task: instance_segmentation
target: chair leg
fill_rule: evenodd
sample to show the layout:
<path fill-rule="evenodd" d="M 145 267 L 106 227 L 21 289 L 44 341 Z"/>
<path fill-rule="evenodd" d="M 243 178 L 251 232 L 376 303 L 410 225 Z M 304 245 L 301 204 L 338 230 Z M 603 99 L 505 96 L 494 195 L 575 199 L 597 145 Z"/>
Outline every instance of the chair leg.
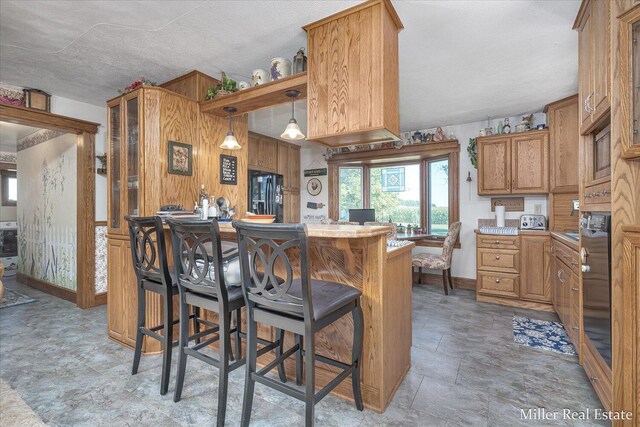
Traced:
<path fill-rule="evenodd" d="M 361 393 L 360 376 L 360 370 L 361 366 L 360 362 L 363 342 L 363 313 L 358 300 L 356 308 L 352 312 L 354 324 L 354 330 L 352 354 L 352 364 L 356 366 L 352 373 L 352 378 L 353 394 L 356 406 L 359 411 L 363 411 L 363 406 Z"/>
<path fill-rule="evenodd" d="M 315 420 L 315 374 L 314 370 L 315 364 L 315 359 L 314 338 L 313 332 L 309 332 L 305 338 L 304 347 L 306 363 L 305 370 L 305 427 L 313 427 Z"/>
<path fill-rule="evenodd" d="M 448 280 L 450 288 L 453 289 L 453 283 L 451 275 L 451 266 L 447 271 L 448 276 Z"/>
<path fill-rule="evenodd" d="M 174 393 L 174 402 L 180 401 L 183 387 L 186 368 L 187 356 L 183 350 L 188 346 L 189 326 L 188 304 L 184 303 L 180 295 L 179 316 L 179 339 L 178 368 L 176 380 L 176 385 Z"/>
<path fill-rule="evenodd" d="M 219 315 L 220 336 L 219 377 L 218 397 L 217 420 L 217 427 L 223 427 L 225 423 L 228 386 L 229 364 L 229 354 L 231 350 L 230 333 L 231 314 L 228 311 Z"/>
<path fill-rule="evenodd" d="M 167 392 L 169 383 L 171 367 L 172 348 L 173 338 L 173 305 L 169 295 L 164 297 L 165 302 L 164 313 L 164 332 L 163 355 L 162 373 L 160 394 L 164 396 Z"/>
<path fill-rule="evenodd" d="M 449 294 L 447 282 L 447 277 L 446 270 L 443 270 L 442 273 L 444 290 L 446 295 L 448 295 Z"/>
<path fill-rule="evenodd" d="M 194 333 L 196 334 L 200 332 L 200 325 L 198 321 L 200 317 L 200 311 L 199 307 L 195 306 L 192 306 L 193 314 L 194 315 L 193 322 Z M 198 344 L 202 341 L 200 340 L 202 339 L 198 338 L 194 341 Z"/>
<path fill-rule="evenodd" d="M 235 319 L 236 331 L 234 336 L 235 346 L 235 355 L 237 360 L 242 359 L 241 340 L 240 334 L 242 321 L 241 309 L 237 309 L 235 313 Z"/>
<path fill-rule="evenodd" d="M 138 304 L 137 325 L 137 329 L 135 346 L 134 357 L 132 371 L 132 375 L 137 374 L 139 366 L 141 356 L 141 352 L 143 343 L 143 335 L 141 329 L 145 324 L 145 313 L 146 309 L 145 292 L 142 287 L 138 286 Z"/>
<path fill-rule="evenodd" d="M 248 427 L 250 422 L 251 413 L 254 394 L 255 382 L 252 376 L 256 371 L 257 349 L 257 324 L 248 314 L 247 323 L 247 337 L 246 346 L 247 358 L 246 365 L 245 384 L 243 402 L 241 424 L 242 427 Z M 246 310 L 251 310 L 248 306 Z"/>
<path fill-rule="evenodd" d="M 275 349 L 275 353 L 276 357 L 280 357 L 283 353 L 284 345 L 284 330 L 280 329 L 276 329 L 276 334 L 278 341 L 278 345 Z M 280 363 L 277 367 L 279 376 L 282 383 L 286 383 L 287 381 L 286 373 L 284 367 L 284 363 Z"/>
<path fill-rule="evenodd" d="M 303 338 L 301 335 L 295 334 L 295 342 L 298 346 L 298 350 L 296 353 L 296 384 L 301 386 L 302 382 L 303 358 L 302 359 L 303 345 Z"/>

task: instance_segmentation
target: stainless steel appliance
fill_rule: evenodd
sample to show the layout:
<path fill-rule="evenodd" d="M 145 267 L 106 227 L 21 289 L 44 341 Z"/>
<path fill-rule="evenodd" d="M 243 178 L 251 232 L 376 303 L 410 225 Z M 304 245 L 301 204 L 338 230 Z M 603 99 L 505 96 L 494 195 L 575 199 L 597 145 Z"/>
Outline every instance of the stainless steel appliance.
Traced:
<path fill-rule="evenodd" d="M 547 225 L 546 222 L 546 218 L 544 215 L 530 214 L 525 214 L 520 217 L 520 229 L 546 230 Z"/>
<path fill-rule="evenodd" d="M 272 173 L 252 170 L 249 170 L 249 209 L 252 213 L 259 214 L 266 214 L 275 215 L 275 222 L 283 223 L 284 202 L 283 191 L 284 185 L 283 176 Z"/>
<path fill-rule="evenodd" d="M 592 212 L 583 214 L 581 221 L 581 227 L 582 247 L 581 251 L 582 265 L 583 303 L 583 318 L 584 332 L 609 366 L 611 367 L 611 236 L 610 232 L 611 220 L 611 214 L 603 212 Z"/>

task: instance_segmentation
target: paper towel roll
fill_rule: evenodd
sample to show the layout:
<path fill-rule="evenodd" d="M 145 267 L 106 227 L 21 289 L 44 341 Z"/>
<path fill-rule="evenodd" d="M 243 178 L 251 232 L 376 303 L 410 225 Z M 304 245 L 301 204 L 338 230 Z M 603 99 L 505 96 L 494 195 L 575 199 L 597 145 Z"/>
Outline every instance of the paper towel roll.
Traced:
<path fill-rule="evenodd" d="M 496 224 L 497 227 L 505 227 L 505 215 L 506 207 L 504 206 L 495 206 Z"/>

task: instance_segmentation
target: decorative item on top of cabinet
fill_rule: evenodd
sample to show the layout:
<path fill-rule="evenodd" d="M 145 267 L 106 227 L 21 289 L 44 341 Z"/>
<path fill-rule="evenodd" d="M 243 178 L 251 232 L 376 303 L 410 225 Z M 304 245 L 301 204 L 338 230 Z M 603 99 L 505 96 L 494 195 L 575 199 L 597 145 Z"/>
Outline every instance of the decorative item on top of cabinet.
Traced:
<path fill-rule="evenodd" d="M 640 159 L 640 5 L 637 5 L 619 17 L 619 47 L 617 51 L 620 77 L 617 81 L 620 87 L 621 100 L 620 98 L 622 116 L 621 125 L 622 156 L 627 159 Z"/>
<path fill-rule="evenodd" d="M 610 76 L 611 64 L 610 10 L 612 1 L 583 0 L 573 28 L 579 32 L 579 68 L 580 130 L 583 135 L 589 133 L 604 120 L 610 111 L 610 90 L 611 80 Z"/>
<path fill-rule="evenodd" d="M 334 147 L 380 141 L 399 140 L 399 104 L 398 33 L 403 26 L 390 0 L 370 0 L 303 27 L 307 32 L 309 87 L 308 94 L 307 139 L 320 142 Z"/>
<path fill-rule="evenodd" d="M 550 193 L 574 193 L 579 191 L 578 166 L 579 137 L 578 114 L 578 95 L 574 95 L 547 105 L 544 110 L 547 116 L 547 120 L 550 131 Z"/>
<path fill-rule="evenodd" d="M 524 133 L 477 138 L 478 156 L 478 195 L 525 194 L 548 194 L 549 182 L 548 162 L 549 154 L 549 146 L 548 129 L 538 131 L 532 131 Z"/>

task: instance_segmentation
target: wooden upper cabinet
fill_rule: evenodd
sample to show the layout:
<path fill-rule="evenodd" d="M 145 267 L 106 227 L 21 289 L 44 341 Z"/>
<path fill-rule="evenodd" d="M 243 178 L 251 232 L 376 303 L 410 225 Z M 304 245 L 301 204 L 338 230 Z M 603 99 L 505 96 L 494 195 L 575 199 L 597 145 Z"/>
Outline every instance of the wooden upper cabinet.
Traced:
<path fill-rule="evenodd" d="M 389 0 L 370 0 L 356 6 L 306 26 L 308 41 L 308 88 L 307 139 L 331 146 L 339 146 L 399 139 L 399 121 L 398 32 L 404 27 Z"/>
<path fill-rule="evenodd" d="M 512 160 L 511 164 L 512 174 L 512 178 L 511 193 L 522 194 L 532 193 L 537 194 L 549 192 L 549 173 L 548 169 L 549 157 L 549 149 L 548 132 L 543 133 L 527 134 L 520 136 L 514 136 L 511 141 L 511 148 Z"/>
<path fill-rule="evenodd" d="M 284 177 L 284 182 L 285 190 L 299 191 L 300 187 L 300 149 L 298 146 L 280 141 L 278 144 L 278 173 Z"/>
<path fill-rule="evenodd" d="M 550 279 L 551 271 L 550 248 L 551 241 L 550 236 L 539 236 L 521 235 L 520 278 L 520 297 L 524 299 L 534 300 L 542 302 L 552 302 Z"/>
<path fill-rule="evenodd" d="M 611 2 L 606 0 L 583 0 L 573 28 L 579 32 L 579 84 L 580 114 L 580 134 L 586 134 L 592 131 L 606 117 L 610 110 L 611 76 L 611 51 L 610 16 Z"/>
<path fill-rule="evenodd" d="M 541 194 L 548 193 L 549 185 L 549 149 L 548 130 L 521 133 L 478 138 L 478 195 L 523 194 Z"/>
<path fill-rule="evenodd" d="M 511 150 L 510 146 L 511 142 L 509 136 L 499 136 L 478 141 L 478 195 L 504 194 L 511 192 Z"/>
<path fill-rule="evenodd" d="M 250 170 L 256 170 L 268 172 L 278 172 L 278 141 L 272 138 L 251 132 L 250 131 L 249 138 L 248 165 Z"/>
<path fill-rule="evenodd" d="M 555 193 L 579 192 L 578 163 L 579 153 L 578 94 L 545 106 L 545 111 L 550 132 L 550 192 Z"/>

